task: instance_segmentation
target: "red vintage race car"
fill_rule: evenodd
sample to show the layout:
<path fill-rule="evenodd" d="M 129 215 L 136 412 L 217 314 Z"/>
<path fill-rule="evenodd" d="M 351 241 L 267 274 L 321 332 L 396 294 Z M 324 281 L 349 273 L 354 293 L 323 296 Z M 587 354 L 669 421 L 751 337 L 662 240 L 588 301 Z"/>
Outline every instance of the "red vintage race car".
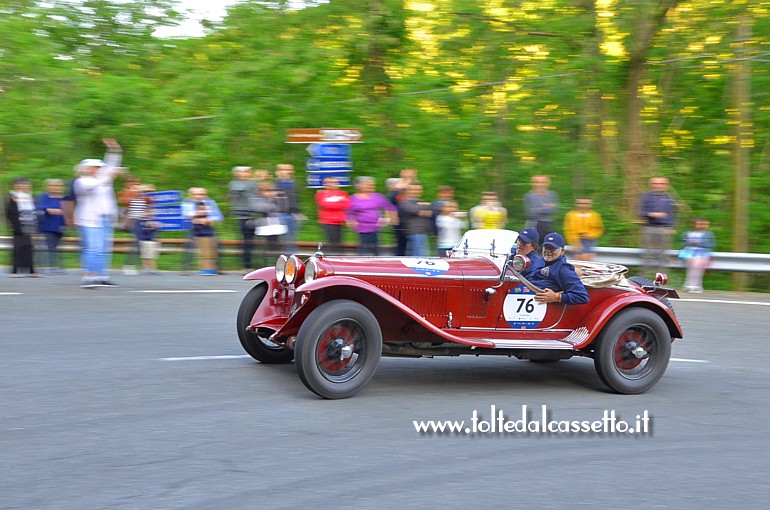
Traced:
<path fill-rule="evenodd" d="M 678 297 L 675 290 L 662 287 L 664 277 L 655 282 L 639 278 L 626 278 L 624 266 L 574 261 L 591 300 L 581 305 L 537 303 L 533 286 L 519 273 L 528 263 L 525 257 L 510 255 L 518 234 L 508 230 L 470 230 L 446 257 L 327 257 L 319 252 L 303 261 L 297 256 L 280 255 L 275 266 L 254 271 L 243 278 L 255 283 L 240 305 L 236 323 L 241 346 L 256 360 L 270 364 L 295 362 L 301 380 L 311 392 L 328 399 L 346 398 L 358 392 L 374 374 L 381 356 L 421 357 L 470 355 L 504 355 L 537 362 L 551 362 L 582 355 L 593 358 L 600 379 L 612 390 L 625 394 L 642 393 L 655 385 L 667 369 L 673 340 L 683 334 L 668 297 Z"/>

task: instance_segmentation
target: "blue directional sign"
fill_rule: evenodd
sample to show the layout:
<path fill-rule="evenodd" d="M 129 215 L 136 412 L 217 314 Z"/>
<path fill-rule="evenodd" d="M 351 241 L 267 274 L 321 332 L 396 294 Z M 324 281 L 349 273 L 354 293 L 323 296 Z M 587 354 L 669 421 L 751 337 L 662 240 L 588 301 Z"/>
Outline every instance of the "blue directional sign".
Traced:
<path fill-rule="evenodd" d="M 348 144 L 329 144 L 315 143 L 308 146 L 307 150 L 310 155 L 316 158 L 326 158 L 351 159 L 351 146 Z"/>
<path fill-rule="evenodd" d="M 309 172 L 332 171 L 352 171 L 352 162 L 350 159 L 328 158 L 307 158 L 306 167 Z"/>
<path fill-rule="evenodd" d="M 323 172 L 307 173 L 307 188 L 322 188 L 324 179 L 331 176 L 336 177 L 341 187 L 342 186 L 350 186 L 352 171 L 327 171 Z"/>
<path fill-rule="evenodd" d="M 169 217 L 161 219 L 159 217 L 157 220 L 161 225 L 160 231 L 182 231 L 191 230 L 192 226 L 191 220 L 186 218 L 180 217 Z"/>
<path fill-rule="evenodd" d="M 169 191 L 161 191 L 151 192 L 147 194 L 151 197 L 153 203 L 156 207 L 158 206 L 171 205 L 175 204 L 177 205 L 181 203 L 182 199 L 182 192 L 175 190 L 171 190 Z"/>
<path fill-rule="evenodd" d="M 181 209 L 182 192 L 176 190 L 151 192 L 147 194 L 152 200 L 155 220 L 161 224 L 160 231 L 169 231 L 190 230 L 190 220 L 183 217 Z"/>
<path fill-rule="evenodd" d="M 351 147 L 348 143 L 312 143 L 306 148 L 311 157 L 306 160 L 307 178 L 308 188 L 318 188 L 323 187 L 323 180 L 327 177 L 331 175 L 337 178 L 341 186 L 349 186 L 353 169 Z"/>

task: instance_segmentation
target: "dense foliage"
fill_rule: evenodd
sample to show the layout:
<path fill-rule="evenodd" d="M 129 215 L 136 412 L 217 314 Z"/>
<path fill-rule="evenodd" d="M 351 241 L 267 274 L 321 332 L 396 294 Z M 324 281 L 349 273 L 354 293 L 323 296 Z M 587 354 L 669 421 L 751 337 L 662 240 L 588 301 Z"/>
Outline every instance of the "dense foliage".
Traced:
<path fill-rule="evenodd" d="M 635 245 L 634 200 L 652 174 L 668 175 L 683 206 L 681 229 L 695 214 L 711 218 L 721 251 L 733 249 L 735 231 L 751 251 L 770 251 L 770 0 L 331 0 L 291 11 L 288 2 L 240 1 L 221 23 L 209 24 L 205 37 L 162 39 L 154 35 L 155 28 L 179 19 L 174 0 L 102 0 L 62 1 L 6 0 L 0 10 L 0 185 L 6 186 L 14 175 L 29 175 L 39 188 L 44 177 L 67 177 L 77 160 L 101 155 L 101 136 L 115 137 L 126 147 L 126 163 L 145 180 L 165 189 L 204 185 L 222 202 L 232 166 L 242 164 L 271 168 L 278 162 L 292 162 L 302 172 L 307 155 L 303 146 L 284 144 L 286 129 L 301 127 L 355 127 L 363 130 L 366 143 L 353 146 L 355 173 L 375 176 L 380 184 L 406 166 L 417 168 L 430 198 L 438 184 L 454 184 L 462 207 L 474 206 L 482 190 L 493 188 L 502 193 L 514 227 L 523 219 L 521 199 L 533 174 L 549 173 L 566 213 L 576 196 L 593 197 L 609 228 L 604 244 Z M 734 198 L 743 183 L 749 188 L 749 201 Z M 733 224 L 746 206 L 747 225 Z M 312 191 L 304 197 L 312 218 Z M 741 164 L 750 170 L 747 177 L 736 171 Z"/>

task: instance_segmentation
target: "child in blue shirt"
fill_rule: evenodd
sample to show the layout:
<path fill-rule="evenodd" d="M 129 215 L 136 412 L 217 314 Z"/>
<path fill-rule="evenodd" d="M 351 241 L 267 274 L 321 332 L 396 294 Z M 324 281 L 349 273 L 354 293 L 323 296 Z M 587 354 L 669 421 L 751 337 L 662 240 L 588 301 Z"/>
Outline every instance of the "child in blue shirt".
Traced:
<path fill-rule="evenodd" d="M 685 292 L 700 293 L 704 290 L 702 281 L 706 269 L 709 265 L 711 260 L 711 251 L 715 245 L 715 239 L 713 234 L 709 229 L 709 221 L 703 218 L 696 218 L 693 222 L 693 229 L 685 232 L 682 237 L 684 247 L 679 253 L 679 258 L 684 259 L 687 269 L 685 284 Z"/>

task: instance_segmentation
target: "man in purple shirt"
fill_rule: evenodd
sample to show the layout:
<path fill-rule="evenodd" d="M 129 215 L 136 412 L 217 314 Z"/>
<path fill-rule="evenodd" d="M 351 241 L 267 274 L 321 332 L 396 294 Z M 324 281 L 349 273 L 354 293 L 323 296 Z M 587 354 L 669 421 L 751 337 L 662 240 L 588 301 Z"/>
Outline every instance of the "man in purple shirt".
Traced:
<path fill-rule="evenodd" d="M 394 221 L 396 208 L 384 195 L 374 192 L 375 186 L 374 178 L 365 176 L 355 178 L 354 185 L 357 192 L 350 197 L 350 205 L 346 212 L 346 220 L 350 229 L 359 234 L 360 242 L 359 255 L 379 255 L 378 240 L 378 232 L 381 227 Z"/>
<path fill-rule="evenodd" d="M 642 242 L 644 250 L 644 266 L 647 271 L 665 268 L 668 264 L 665 252 L 671 245 L 675 228 L 676 214 L 676 203 L 673 197 L 667 192 L 669 185 L 669 180 L 664 177 L 654 177 L 649 180 L 650 191 L 642 194 L 639 200 L 639 211 L 638 215 L 644 223 L 642 230 Z"/>

